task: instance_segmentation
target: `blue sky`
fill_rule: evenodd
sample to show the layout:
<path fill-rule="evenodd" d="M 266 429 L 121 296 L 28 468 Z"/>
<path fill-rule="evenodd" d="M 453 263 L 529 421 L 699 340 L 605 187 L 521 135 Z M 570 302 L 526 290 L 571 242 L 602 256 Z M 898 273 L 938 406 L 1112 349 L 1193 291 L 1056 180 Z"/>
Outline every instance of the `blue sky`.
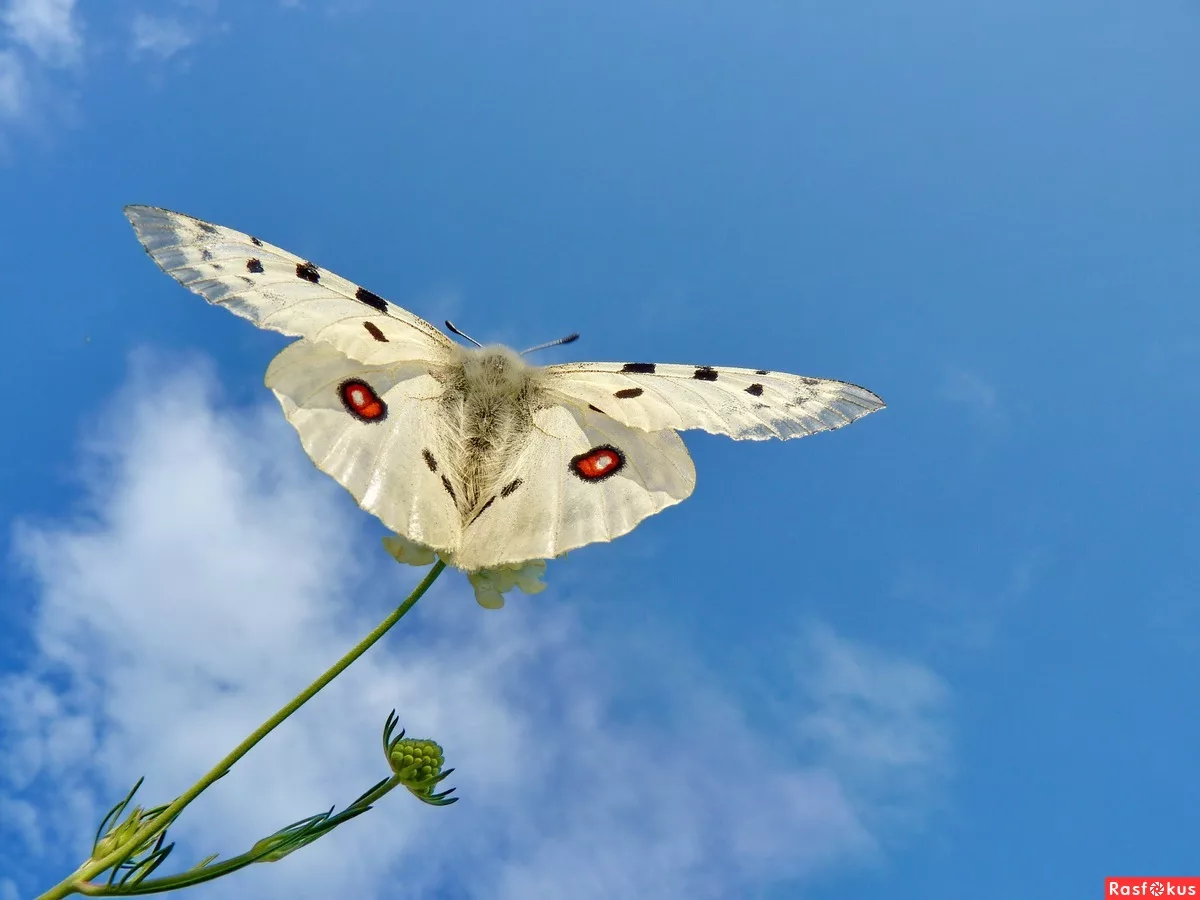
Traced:
<path fill-rule="evenodd" d="M 30 897 L 78 864 L 100 811 L 144 773 L 150 802 L 172 797 L 380 618 L 415 582 L 379 550 L 380 528 L 309 464 L 261 379 L 284 340 L 210 307 L 169 280 L 144 256 L 120 211 L 127 202 L 164 206 L 260 235 L 437 322 L 449 316 L 475 337 L 525 346 L 578 330 L 582 340 L 543 359 L 647 360 L 758 367 L 850 380 L 880 393 L 890 408 L 836 434 L 763 445 L 688 433 L 699 476 L 695 495 L 619 539 L 550 564 L 547 592 L 481 611 L 461 576 L 447 576 L 390 637 L 180 820 L 181 860 L 232 852 L 281 825 L 352 798 L 381 776 L 376 739 L 387 711 L 443 744 L 464 802 L 438 811 L 396 796 L 300 855 L 197 891 L 194 896 L 397 897 L 981 898 L 1100 895 L 1105 874 L 1194 874 L 1200 795 L 1194 779 L 1199 635 L 1194 407 L 1200 399 L 1200 176 L 1200 11 L 1192 4 L 1012 0 L 1006 4 L 710 2 L 438 4 L 6 0 L 0 6 L 0 245 L 8 451 L 0 471 L 0 900 Z"/>

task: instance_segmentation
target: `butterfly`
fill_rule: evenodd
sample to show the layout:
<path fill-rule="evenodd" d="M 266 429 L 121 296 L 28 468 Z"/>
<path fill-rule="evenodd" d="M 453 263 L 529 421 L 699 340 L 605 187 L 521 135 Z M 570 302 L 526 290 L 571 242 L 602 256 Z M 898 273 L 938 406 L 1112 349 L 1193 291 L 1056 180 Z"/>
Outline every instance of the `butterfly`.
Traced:
<path fill-rule="evenodd" d="M 475 346 L 460 344 L 428 322 L 312 262 L 249 235 L 159 207 L 129 206 L 124 210 L 145 250 L 163 270 L 194 292 L 265 329 L 300 338 L 283 349 L 270 363 L 265 378 L 313 463 L 347 489 L 362 508 L 409 541 L 431 548 L 467 572 L 555 557 L 580 546 L 624 535 L 647 517 L 687 498 L 695 487 L 695 468 L 678 431 L 695 428 L 740 439 L 795 438 L 841 427 L 885 406 L 876 394 L 850 383 L 755 369 L 633 362 L 534 365 L 506 346 L 481 346 L 446 322 L 449 329 Z"/>

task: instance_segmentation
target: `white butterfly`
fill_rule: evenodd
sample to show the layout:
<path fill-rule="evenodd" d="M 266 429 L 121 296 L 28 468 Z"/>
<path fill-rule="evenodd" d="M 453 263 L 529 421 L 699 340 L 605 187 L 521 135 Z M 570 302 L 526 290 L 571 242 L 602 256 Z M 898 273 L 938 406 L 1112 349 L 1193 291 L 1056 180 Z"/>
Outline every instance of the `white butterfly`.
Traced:
<path fill-rule="evenodd" d="M 762 370 L 645 363 L 580 363 L 538 367 L 505 346 L 462 346 L 425 321 L 349 281 L 255 237 L 163 209 L 131 205 L 124 210 L 148 253 L 162 269 L 193 291 L 262 327 L 300 338 L 274 357 L 265 377 L 315 465 L 341 483 L 365 509 L 403 537 L 440 552 L 466 571 L 555 557 L 574 548 L 624 535 L 648 516 L 689 497 L 695 485 L 694 465 L 677 431 L 696 428 L 741 439 L 792 438 L 838 428 L 885 406 L 878 396 L 853 384 Z"/>

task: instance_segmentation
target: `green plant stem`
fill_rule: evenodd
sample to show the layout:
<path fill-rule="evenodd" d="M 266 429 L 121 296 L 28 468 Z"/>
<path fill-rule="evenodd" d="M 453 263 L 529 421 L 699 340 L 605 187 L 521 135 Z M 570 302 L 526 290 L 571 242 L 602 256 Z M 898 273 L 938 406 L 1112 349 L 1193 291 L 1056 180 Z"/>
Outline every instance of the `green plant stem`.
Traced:
<path fill-rule="evenodd" d="M 90 859 L 64 880 L 40 895 L 36 900 L 56 900 L 80 892 L 86 882 L 127 858 L 131 851 L 166 829 L 185 807 L 209 786 L 224 775 L 232 766 L 269 733 L 284 721 L 363 654 L 402 618 L 430 587 L 446 566 L 445 562 L 439 558 L 406 600 L 355 646 L 325 672 L 254 731 L 199 780 L 119 848 L 99 859 Z M 101 885 L 86 885 L 93 890 Z"/>

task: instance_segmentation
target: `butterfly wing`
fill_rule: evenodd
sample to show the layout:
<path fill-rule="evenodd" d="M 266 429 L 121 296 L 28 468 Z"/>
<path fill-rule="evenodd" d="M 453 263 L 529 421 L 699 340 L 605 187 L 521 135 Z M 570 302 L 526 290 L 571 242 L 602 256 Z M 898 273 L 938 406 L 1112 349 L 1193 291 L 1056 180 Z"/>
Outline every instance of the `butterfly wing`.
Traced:
<path fill-rule="evenodd" d="M 445 360 L 453 343 L 434 326 L 371 292 L 282 249 L 248 235 L 168 210 L 144 206 L 127 206 L 125 212 L 147 252 L 162 269 L 192 291 L 265 329 L 332 344 L 344 354 L 368 365 L 410 359 Z"/>
<path fill-rule="evenodd" d="M 752 369 L 644 363 L 576 363 L 546 367 L 545 387 L 566 401 L 587 406 L 632 427 L 647 431 L 699 429 L 740 439 L 794 438 L 839 428 L 884 407 L 883 401 L 869 390 L 844 382 Z"/>
<path fill-rule="evenodd" d="M 454 344 L 434 326 L 357 285 L 255 237 L 164 209 L 133 205 L 125 211 L 146 251 L 165 271 L 193 291 L 264 328 L 303 338 L 279 353 L 265 377 L 313 462 L 345 487 L 362 507 L 408 539 L 455 555 L 455 563 L 466 570 L 552 557 L 587 543 L 610 540 L 631 530 L 642 519 L 689 496 L 696 482 L 693 464 L 676 430 L 699 428 L 744 439 L 789 438 L 837 428 L 884 406 L 879 397 L 853 384 L 757 370 L 649 364 L 589 363 L 547 367 L 539 379 L 546 405 L 532 411 L 533 422 L 490 492 L 468 501 L 449 461 L 462 451 L 446 426 L 442 401 L 448 373 L 458 359 Z"/>
<path fill-rule="evenodd" d="M 389 528 L 434 550 L 455 552 L 460 542 L 461 518 L 452 487 L 439 467 L 440 446 L 438 416 L 442 387 L 422 361 L 368 367 L 344 355 L 333 345 L 300 340 L 288 346 L 268 366 L 265 382 L 275 393 L 289 422 L 296 428 L 304 448 L 316 466 L 344 486 L 364 510 L 378 517 Z"/>
<path fill-rule="evenodd" d="M 466 570 L 534 559 L 548 559 L 589 543 L 611 540 L 632 530 L 641 520 L 690 496 L 695 484 L 695 469 L 681 438 L 672 430 L 645 433 L 585 408 L 565 404 L 535 411 L 534 426 L 494 494 L 480 505 L 466 525 L 456 563 Z"/>

